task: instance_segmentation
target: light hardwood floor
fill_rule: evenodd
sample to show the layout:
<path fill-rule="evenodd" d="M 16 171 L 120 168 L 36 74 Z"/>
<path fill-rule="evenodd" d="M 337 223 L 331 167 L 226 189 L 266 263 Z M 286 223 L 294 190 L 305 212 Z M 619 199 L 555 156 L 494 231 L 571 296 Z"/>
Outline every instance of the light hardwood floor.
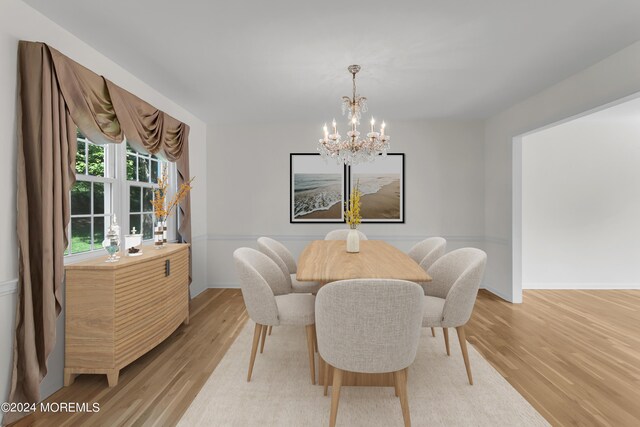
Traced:
<path fill-rule="evenodd" d="M 63 388 L 46 400 L 52 402 L 99 402 L 101 411 L 92 414 L 82 413 L 69 414 L 35 413 L 14 424 L 20 426 L 118 426 L 122 425 L 133 426 L 151 425 L 166 426 L 175 425 L 188 407 L 226 352 L 246 322 L 247 318 L 240 290 L 209 289 L 190 302 L 190 323 L 179 327 L 166 341 L 122 370 L 117 386 L 108 389 L 105 375 L 79 375 L 73 385 Z"/>
<path fill-rule="evenodd" d="M 532 290 L 524 291 L 523 305 L 512 305 L 487 292 L 481 292 L 467 331 L 469 341 L 552 425 L 607 426 L 640 426 L 640 291 L 626 291 Z"/>
<path fill-rule="evenodd" d="M 523 305 L 511 305 L 487 292 L 481 291 L 471 320 L 466 329 L 468 339 L 501 374 L 553 425 L 591 425 L 640 426 L 640 291 L 525 291 Z M 164 343 L 123 370 L 117 387 L 108 389 L 104 376 L 80 376 L 72 386 L 62 389 L 47 400 L 53 402 L 99 402 L 101 410 L 96 414 L 32 414 L 16 425 L 175 425 L 235 338 L 247 319 L 239 290 L 211 290 L 205 291 L 191 302 L 191 323 L 187 326 L 182 326 Z M 442 340 L 442 331 L 437 329 L 437 337 Z M 455 344 L 451 351 L 461 351 Z"/>

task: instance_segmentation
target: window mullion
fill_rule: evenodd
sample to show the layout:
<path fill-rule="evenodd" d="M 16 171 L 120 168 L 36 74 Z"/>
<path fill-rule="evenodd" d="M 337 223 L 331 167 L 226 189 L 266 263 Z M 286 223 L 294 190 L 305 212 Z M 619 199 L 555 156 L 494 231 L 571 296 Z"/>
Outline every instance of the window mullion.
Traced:
<path fill-rule="evenodd" d="M 94 185 L 93 181 L 90 185 L 90 237 L 89 242 L 90 240 L 90 246 L 91 250 L 94 250 L 94 196 Z"/>
<path fill-rule="evenodd" d="M 129 217 L 127 213 L 128 207 L 127 200 L 126 200 L 128 193 L 128 186 L 126 185 L 127 159 L 126 141 L 119 146 L 118 156 L 119 162 L 116 163 L 118 177 L 117 175 L 118 197 L 118 210 L 121 221 L 121 228 L 123 231 L 124 235 L 129 234 L 130 230 Z"/>

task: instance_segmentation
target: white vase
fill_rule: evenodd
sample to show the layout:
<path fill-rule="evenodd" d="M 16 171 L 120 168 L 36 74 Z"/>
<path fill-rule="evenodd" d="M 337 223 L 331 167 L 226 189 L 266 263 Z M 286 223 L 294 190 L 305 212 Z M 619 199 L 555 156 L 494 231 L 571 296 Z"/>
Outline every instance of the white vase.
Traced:
<path fill-rule="evenodd" d="M 358 253 L 359 251 L 359 240 L 360 242 L 358 230 L 354 229 L 350 229 L 348 234 L 347 237 L 347 252 L 352 253 Z"/>

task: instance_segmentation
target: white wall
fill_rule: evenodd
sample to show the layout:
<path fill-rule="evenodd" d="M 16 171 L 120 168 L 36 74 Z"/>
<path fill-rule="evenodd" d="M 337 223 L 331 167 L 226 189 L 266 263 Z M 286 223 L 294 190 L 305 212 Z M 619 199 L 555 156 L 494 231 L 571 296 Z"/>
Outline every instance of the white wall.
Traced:
<path fill-rule="evenodd" d="M 521 295 L 513 294 L 512 279 L 513 268 L 512 257 L 512 242 L 518 242 L 512 235 L 512 174 L 513 170 L 512 157 L 513 141 L 514 137 L 556 122 L 640 91 L 640 41 L 602 61 L 487 120 L 485 132 L 485 231 L 487 238 L 488 263 L 485 278 L 486 283 L 498 294 L 509 300 L 521 302 Z M 520 165 L 515 165 L 517 171 Z"/>
<path fill-rule="evenodd" d="M 206 287 L 206 261 L 207 210 L 206 124 L 199 119 L 171 101 L 136 77 L 36 11 L 18 0 L 3 0 L 0 4 L 0 55 L 3 59 L 0 63 L 0 144 L 3 154 L 0 158 L 0 198 L 4 203 L 4 209 L 0 215 L 0 274 L 0 374 L 0 401 L 5 401 L 8 396 L 11 364 L 11 349 L 13 345 L 15 302 L 14 282 L 17 277 L 17 266 L 15 224 L 16 154 L 17 147 L 16 130 L 16 94 L 17 46 L 20 39 L 45 42 L 96 72 L 104 75 L 114 82 L 191 126 L 191 174 L 197 176 L 192 194 L 194 250 L 194 281 L 191 293 L 198 293 Z M 58 336 L 57 345 L 49 360 L 49 373 L 41 387 L 43 398 L 62 386 L 64 329 L 62 315 L 58 322 Z"/>
<path fill-rule="evenodd" d="M 255 247 L 256 238 L 266 234 L 282 241 L 297 255 L 310 240 L 323 238 L 325 233 L 344 224 L 289 224 L 289 152 L 314 152 L 321 131 L 318 123 L 284 123 L 260 125 L 250 123 L 217 125 L 209 134 L 209 143 L 217 148 L 209 150 L 209 284 L 215 287 L 238 286 L 232 262 L 232 251 L 241 246 Z M 484 196 L 483 123 L 479 121 L 393 121 L 388 124 L 393 152 L 405 152 L 406 195 L 405 224 L 364 224 L 360 227 L 369 237 L 382 238 L 406 250 L 419 239 L 440 234 L 449 240 L 451 249 L 463 246 L 483 247 L 484 209 Z"/>
<path fill-rule="evenodd" d="M 640 288 L 640 273 L 637 268 L 640 244 L 640 113 L 639 109 L 629 116 L 607 111 L 592 114 L 524 137 L 522 147 L 522 287 L 526 289 L 565 289 L 570 288 L 603 289 Z M 624 110 L 626 106 L 622 105 L 609 110 Z"/>

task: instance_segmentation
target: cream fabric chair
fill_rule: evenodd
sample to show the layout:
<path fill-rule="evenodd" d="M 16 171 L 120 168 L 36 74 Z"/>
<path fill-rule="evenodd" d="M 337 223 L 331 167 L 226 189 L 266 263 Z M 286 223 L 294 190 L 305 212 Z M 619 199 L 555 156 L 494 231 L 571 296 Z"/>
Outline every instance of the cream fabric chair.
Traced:
<path fill-rule="evenodd" d="M 404 419 L 406 426 L 410 426 L 410 418 L 406 385 L 406 369 L 415 360 L 420 334 L 420 326 L 423 313 L 423 291 L 416 283 L 398 280 L 378 279 L 355 279 L 334 282 L 323 286 L 319 291 L 316 298 L 316 312 L 318 351 L 325 362 L 325 388 L 328 381 L 328 365 L 333 366 L 333 381 L 330 426 L 334 426 L 336 422 L 341 383 L 344 371 L 363 373 L 394 373 L 396 392 L 399 396 Z"/>
<path fill-rule="evenodd" d="M 348 229 L 336 229 L 338 230 L 333 230 L 326 234 L 324 240 L 347 240 L 347 237 L 350 230 Z M 357 230 L 359 235 L 360 240 L 368 240 L 366 235 L 364 233 L 359 230 Z"/>
<path fill-rule="evenodd" d="M 315 337 L 315 295 L 291 293 L 291 287 L 280 267 L 267 256 L 254 249 L 248 248 L 239 248 L 234 253 L 234 259 L 240 282 L 243 298 L 250 318 L 256 323 L 255 327 L 247 380 L 250 381 L 261 334 L 263 348 L 266 331 L 268 326 L 286 325 L 298 325 L 306 327 L 309 356 L 311 382 L 315 385 L 314 343 Z"/>
<path fill-rule="evenodd" d="M 317 282 L 310 282 L 298 281 L 295 274 L 297 269 L 297 265 L 293 256 L 284 245 L 273 239 L 266 237 L 260 237 L 257 242 L 259 250 L 275 262 L 281 269 L 291 283 L 292 288 L 294 293 L 316 293 L 321 285 Z"/>
<path fill-rule="evenodd" d="M 414 261 L 422 266 L 426 270 L 439 258 L 445 253 L 447 241 L 441 237 L 432 237 L 421 241 L 415 245 L 409 250 L 408 254 Z"/>
<path fill-rule="evenodd" d="M 425 309 L 422 323 L 423 327 L 442 327 L 443 329 L 447 354 L 450 355 L 448 335 L 448 328 L 455 327 L 458 337 L 468 377 L 469 383 L 473 386 L 473 381 L 468 356 L 464 326 L 468 321 L 472 313 L 480 283 L 483 277 L 487 257 L 484 251 L 474 248 L 463 248 L 451 252 L 441 257 L 429 268 L 428 273 L 433 280 L 428 285 L 429 295 L 425 296 Z"/>
<path fill-rule="evenodd" d="M 433 263 L 445 253 L 447 243 L 445 239 L 440 237 L 431 237 L 423 240 L 415 245 L 409 250 L 408 255 L 426 271 L 430 268 Z M 423 288 L 426 296 L 428 294 L 428 283 L 419 283 Z M 435 328 L 431 328 L 432 337 L 435 337 Z"/>

